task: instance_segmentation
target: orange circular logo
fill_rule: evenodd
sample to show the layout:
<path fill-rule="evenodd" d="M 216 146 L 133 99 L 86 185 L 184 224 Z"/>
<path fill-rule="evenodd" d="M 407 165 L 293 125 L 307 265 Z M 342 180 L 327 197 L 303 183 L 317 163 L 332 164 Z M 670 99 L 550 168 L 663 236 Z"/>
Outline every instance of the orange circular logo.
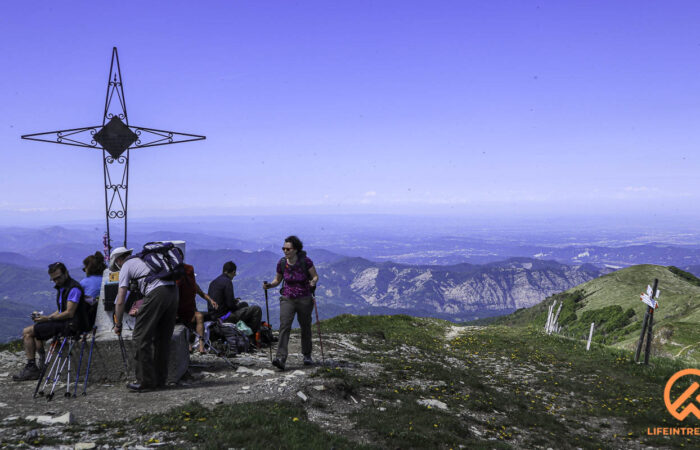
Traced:
<path fill-rule="evenodd" d="M 679 397 L 672 401 L 670 397 L 671 390 L 674 384 L 681 378 L 688 375 L 693 375 L 700 378 L 700 369 L 684 369 L 674 374 L 668 381 L 665 387 L 664 394 L 664 399 L 666 407 L 673 417 L 680 421 L 682 421 L 692 413 L 696 418 L 700 419 L 700 410 L 697 406 L 700 405 L 700 383 L 694 381 Z M 690 403 L 684 407 L 683 406 L 688 399 L 691 399 Z"/>

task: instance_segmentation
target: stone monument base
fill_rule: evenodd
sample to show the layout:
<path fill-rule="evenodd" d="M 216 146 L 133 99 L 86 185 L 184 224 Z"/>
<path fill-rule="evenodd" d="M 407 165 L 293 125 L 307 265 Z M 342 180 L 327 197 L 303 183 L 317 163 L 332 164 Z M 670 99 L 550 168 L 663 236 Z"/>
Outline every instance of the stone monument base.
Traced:
<path fill-rule="evenodd" d="M 126 360 L 125 364 L 118 338 L 113 334 L 113 338 L 109 339 L 103 334 L 101 339 L 95 341 L 92 354 L 92 361 L 90 365 L 89 384 L 98 383 L 111 383 L 135 381 L 134 369 L 135 363 L 135 346 L 131 336 L 123 338 Z M 176 325 L 171 339 L 169 356 L 168 375 L 168 383 L 175 383 L 179 381 L 189 368 L 189 331 L 182 325 Z M 79 363 L 82 341 L 74 342 L 71 354 L 71 374 L 72 384 Z M 85 344 L 83 352 L 79 385 L 83 382 L 88 363 L 91 339 L 91 333 Z M 66 380 L 66 368 L 60 379 Z M 67 342 L 64 351 L 67 351 Z"/>

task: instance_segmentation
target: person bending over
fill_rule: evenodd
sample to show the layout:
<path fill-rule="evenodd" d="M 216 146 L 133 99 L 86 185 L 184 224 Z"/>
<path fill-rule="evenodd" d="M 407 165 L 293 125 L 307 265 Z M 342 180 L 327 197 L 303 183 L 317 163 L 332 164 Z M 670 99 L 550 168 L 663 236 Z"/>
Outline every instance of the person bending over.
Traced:
<path fill-rule="evenodd" d="M 135 370 L 137 382 L 127 384 L 127 389 L 133 392 L 144 392 L 150 390 L 164 388 L 167 380 L 170 341 L 173 333 L 178 306 L 178 290 L 173 281 L 167 281 L 156 278 L 150 279 L 151 271 L 144 261 L 137 257 L 129 258 L 133 250 L 120 247 L 113 250 L 110 256 L 110 270 L 119 272 L 119 285 L 115 307 L 115 325 L 113 330 L 117 336 L 121 334 L 126 295 L 129 290 L 138 292 L 143 295 L 143 303 L 138 312 L 132 337 L 136 345 Z"/>

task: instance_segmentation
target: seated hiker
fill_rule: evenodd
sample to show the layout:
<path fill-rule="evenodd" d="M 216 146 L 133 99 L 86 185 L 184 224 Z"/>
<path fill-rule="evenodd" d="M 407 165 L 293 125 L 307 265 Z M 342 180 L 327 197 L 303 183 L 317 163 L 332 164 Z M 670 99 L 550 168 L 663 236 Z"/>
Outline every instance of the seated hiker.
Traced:
<path fill-rule="evenodd" d="M 33 314 L 32 318 L 36 324 L 26 327 L 23 331 L 23 340 L 27 361 L 26 365 L 19 374 L 13 376 L 14 381 L 33 380 L 39 379 L 40 371 L 36 364 L 35 354 L 37 350 L 36 339 L 43 341 L 59 335 L 69 335 L 84 331 L 88 322 L 88 306 L 84 299 L 84 292 L 82 287 L 78 282 L 71 278 L 64 264 L 58 261 L 48 266 L 48 272 L 50 279 L 54 282 L 57 293 L 56 298 L 57 310 L 49 315 Z"/>
<path fill-rule="evenodd" d="M 99 298 L 102 281 L 103 273 L 106 268 L 106 264 L 102 253 L 98 251 L 93 255 L 90 255 L 83 260 L 83 270 L 85 273 L 86 277 L 79 282 L 83 288 L 86 302 L 89 304 L 93 304 Z"/>
<path fill-rule="evenodd" d="M 83 288 L 85 296 L 85 301 L 90 305 L 89 310 L 89 315 L 90 323 L 94 323 L 102 283 L 103 273 L 106 268 L 106 264 L 102 253 L 98 251 L 94 255 L 90 255 L 83 260 L 83 270 L 87 276 L 79 282 Z"/>
<path fill-rule="evenodd" d="M 234 323 L 242 320 L 255 334 L 259 329 L 262 316 L 262 310 L 258 305 L 250 306 L 246 303 L 239 303 L 239 299 L 235 298 L 232 280 L 236 275 L 236 265 L 231 261 L 227 261 L 223 266 L 223 273 L 211 282 L 208 289 L 209 296 L 213 299 L 219 308 L 215 308 L 210 305 L 208 313 L 204 315 L 204 320 L 207 321 L 217 318 L 223 321 Z"/>
<path fill-rule="evenodd" d="M 184 276 L 176 282 L 179 290 L 179 301 L 176 322 L 183 324 L 189 327 L 195 326 L 195 330 L 200 337 L 204 335 L 204 315 L 196 310 L 196 294 L 206 300 L 214 308 L 218 307 L 217 303 L 207 294 L 205 294 L 196 281 L 194 267 L 188 264 L 184 264 Z M 204 353 L 204 340 L 200 339 L 199 346 L 200 353 Z"/>

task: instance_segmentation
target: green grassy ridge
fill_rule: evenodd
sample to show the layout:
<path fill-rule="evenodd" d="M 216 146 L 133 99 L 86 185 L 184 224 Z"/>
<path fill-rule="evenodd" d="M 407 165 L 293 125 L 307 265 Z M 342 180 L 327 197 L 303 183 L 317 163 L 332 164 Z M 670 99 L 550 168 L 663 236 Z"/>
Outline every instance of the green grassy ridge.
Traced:
<path fill-rule="evenodd" d="M 691 273 L 683 270 L 674 266 L 668 266 L 668 268 L 671 272 L 684 279 L 685 279 L 692 284 L 696 286 L 700 286 L 700 279 Z"/>
<path fill-rule="evenodd" d="M 633 348 L 638 339 L 646 307 L 638 297 L 655 278 L 659 279 L 659 308 L 654 311 L 655 349 L 662 354 L 675 355 L 683 348 L 675 344 L 696 345 L 681 355 L 699 361 L 700 332 L 694 330 L 700 322 L 700 279 L 677 268 L 651 265 L 638 265 L 615 271 L 548 298 L 533 307 L 519 310 L 509 315 L 472 322 L 469 324 L 544 328 L 549 307 L 552 303 L 563 304 L 558 323 L 562 326 L 562 333 L 580 339 L 586 339 L 592 321 L 596 324 L 595 341 L 628 348 Z"/>
<path fill-rule="evenodd" d="M 323 330 L 328 332 L 351 333 L 359 333 L 366 334 L 391 341 L 402 341 L 411 342 L 423 340 L 433 340 L 441 337 L 444 333 L 445 327 L 454 323 L 441 319 L 415 317 L 403 314 L 391 315 L 359 316 L 351 314 L 343 314 L 323 321 Z"/>
<path fill-rule="evenodd" d="M 646 307 L 639 298 L 639 294 L 646 291 L 647 285 L 651 285 L 655 278 L 660 279 L 658 288 L 661 292 L 659 300 L 660 307 L 656 310 L 657 320 L 662 320 L 672 317 L 683 318 L 695 309 L 700 308 L 700 286 L 693 284 L 687 279 L 676 274 L 667 267 L 652 265 L 636 265 L 610 273 L 573 288 L 583 290 L 586 295 L 585 304 L 582 310 L 595 309 L 611 305 L 618 305 L 626 309 L 630 307 L 634 308 L 637 316 L 643 316 Z"/>

